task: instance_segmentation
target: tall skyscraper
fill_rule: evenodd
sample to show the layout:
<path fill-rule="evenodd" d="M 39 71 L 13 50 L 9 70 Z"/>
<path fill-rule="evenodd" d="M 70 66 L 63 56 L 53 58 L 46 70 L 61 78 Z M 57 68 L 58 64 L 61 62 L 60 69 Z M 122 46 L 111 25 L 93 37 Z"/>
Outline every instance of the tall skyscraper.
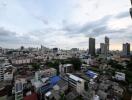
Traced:
<path fill-rule="evenodd" d="M 95 38 L 89 38 L 89 54 L 93 56 L 94 54 L 95 56 Z"/>
<path fill-rule="evenodd" d="M 130 55 L 130 44 L 129 43 L 125 43 L 124 45 L 123 43 L 123 55 L 128 56 L 126 55 Z"/>
<path fill-rule="evenodd" d="M 100 46 L 101 54 L 106 54 L 106 44 L 104 43 L 100 43 Z"/>
<path fill-rule="evenodd" d="M 105 37 L 105 43 L 100 43 L 101 54 L 107 55 L 109 52 L 109 38 L 107 37 Z"/>
<path fill-rule="evenodd" d="M 106 54 L 108 54 L 109 50 L 109 38 L 107 37 L 105 37 L 105 41 L 106 49 Z"/>
<path fill-rule="evenodd" d="M 130 8 L 130 13 L 132 19 L 132 8 Z M 132 0 L 131 1 L 131 6 L 132 4 Z"/>

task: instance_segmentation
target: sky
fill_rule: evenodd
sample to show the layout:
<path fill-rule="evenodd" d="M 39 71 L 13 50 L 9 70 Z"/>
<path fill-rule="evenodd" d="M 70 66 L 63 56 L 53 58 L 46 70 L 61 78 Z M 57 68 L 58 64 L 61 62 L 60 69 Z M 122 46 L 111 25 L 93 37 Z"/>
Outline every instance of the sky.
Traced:
<path fill-rule="evenodd" d="M 106 36 L 110 38 L 110 50 L 122 50 L 122 44 L 128 42 L 132 44 L 132 20 L 129 13 L 130 4 L 130 0 L 0 0 L 0 46 L 6 48 L 17 48 L 22 45 L 26 47 L 40 47 L 40 44 L 51 48 L 56 47 L 64 49 L 77 48 L 84 49 L 88 49 L 88 38 L 93 36 L 96 40 L 96 48 L 100 48 L 100 43 L 104 42 L 104 37 Z"/>

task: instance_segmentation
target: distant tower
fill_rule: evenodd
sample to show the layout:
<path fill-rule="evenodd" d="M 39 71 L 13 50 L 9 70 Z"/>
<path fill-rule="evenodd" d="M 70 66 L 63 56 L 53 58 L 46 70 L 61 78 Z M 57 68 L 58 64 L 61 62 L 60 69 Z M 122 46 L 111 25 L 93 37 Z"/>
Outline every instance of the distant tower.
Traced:
<path fill-rule="evenodd" d="M 22 46 L 20 47 L 21 51 L 24 50 L 24 46 Z"/>
<path fill-rule="evenodd" d="M 57 53 L 58 52 L 58 48 L 53 48 L 53 53 Z"/>
<path fill-rule="evenodd" d="M 108 54 L 109 50 L 109 38 L 107 37 L 105 37 L 105 41 L 106 49 L 106 54 Z"/>
<path fill-rule="evenodd" d="M 130 14 L 132 19 L 132 6 L 130 9 Z M 132 4 L 132 0 L 131 1 L 131 6 Z"/>
<path fill-rule="evenodd" d="M 129 43 L 125 43 L 124 45 L 123 43 L 123 55 L 128 56 L 126 55 L 130 55 L 130 44 Z"/>
<path fill-rule="evenodd" d="M 89 38 L 89 54 L 93 56 L 94 54 L 95 56 L 95 38 Z"/>
<path fill-rule="evenodd" d="M 100 46 L 101 54 L 107 55 L 109 52 L 109 38 L 107 37 L 105 37 L 105 43 L 100 43 Z"/>
<path fill-rule="evenodd" d="M 106 54 L 106 44 L 104 43 L 100 43 L 100 46 L 101 54 Z"/>

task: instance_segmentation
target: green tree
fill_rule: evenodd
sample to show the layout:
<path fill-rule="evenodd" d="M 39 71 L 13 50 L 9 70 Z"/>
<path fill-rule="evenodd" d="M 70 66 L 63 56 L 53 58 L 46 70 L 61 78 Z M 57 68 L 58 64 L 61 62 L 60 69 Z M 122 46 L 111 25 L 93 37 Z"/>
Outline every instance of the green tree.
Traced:
<path fill-rule="evenodd" d="M 69 58 L 69 63 L 73 64 L 74 69 L 76 70 L 80 70 L 81 68 L 82 63 L 80 59 L 78 58 L 71 58 L 70 60 Z"/>
<path fill-rule="evenodd" d="M 63 92 L 60 96 L 60 99 L 58 100 L 66 100 L 65 94 Z"/>
<path fill-rule="evenodd" d="M 40 64 L 36 63 L 33 63 L 32 66 L 34 70 L 38 70 L 40 68 Z"/>

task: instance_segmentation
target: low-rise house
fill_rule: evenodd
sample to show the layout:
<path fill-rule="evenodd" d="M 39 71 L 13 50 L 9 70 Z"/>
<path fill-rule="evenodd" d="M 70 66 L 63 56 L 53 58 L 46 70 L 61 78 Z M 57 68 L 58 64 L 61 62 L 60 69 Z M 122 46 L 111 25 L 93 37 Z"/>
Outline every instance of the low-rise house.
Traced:
<path fill-rule="evenodd" d="M 13 73 L 11 72 L 8 72 L 4 73 L 4 80 L 7 81 L 11 81 L 13 78 Z"/>
<path fill-rule="evenodd" d="M 116 72 L 115 75 L 115 79 L 121 81 L 125 81 L 125 73 L 120 72 Z"/>
<path fill-rule="evenodd" d="M 36 93 L 32 93 L 30 90 L 26 95 L 26 97 L 25 95 L 23 100 L 38 100 L 37 94 Z"/>
<path fill-rule="evenodd" d="M 90 70 L 89 69 L 86 73 L 87 76 L 93 79 L 97 78 L 98 76 L 98 74 Z"/>
<path fill-rule="evenodd" d="M 56 100 L 60 100 L 62 94 L 63 94 L 67 91 L 68 87 L 68 82 L 65 81 L 61 79 L 52 89 L 53 90 L 48 91 L 45 95 L 45 100 L 52 100 L 52 99 Z"/>
<path fill-rule="evenodd" d="M 73 91 L 69 92 L 66 96 L 66 100 L 70 100 L 68 99 L 72 100 L 76 100 L 79 95 L 76 91 Z"/>
<path fill-rule="evenodd" d="M 103 91 L 99 90 L 97 93 L 97 94 L 101 100 L 106 100 L 107 98 L 107 93 Z"/>
<path fill-rule="evenodd" d="M 35 76 L 36 80 L 37 80 L 43 77 L 43 78 L 48 77 L 56 76 L 57 72 L 57 70 L 53 68 L 49 68 L 49 69 L 42 70 L 35 72 Z"/>
<path fill-rule="evenodd" d="M 115 94 L 120 95 L 118 96 L 123 96 L 123 92 L 124 92 L 123 88 L 121 88 L 121 87 L 117 85 L 113 85 L 113 87 L 112 87 Z"/>
<path fill-rule="evenodd" d="M 99 89 L 104 91 L 107 90 L 110 85 L 108 84 L 101 83 L 99 86 Z"/>

